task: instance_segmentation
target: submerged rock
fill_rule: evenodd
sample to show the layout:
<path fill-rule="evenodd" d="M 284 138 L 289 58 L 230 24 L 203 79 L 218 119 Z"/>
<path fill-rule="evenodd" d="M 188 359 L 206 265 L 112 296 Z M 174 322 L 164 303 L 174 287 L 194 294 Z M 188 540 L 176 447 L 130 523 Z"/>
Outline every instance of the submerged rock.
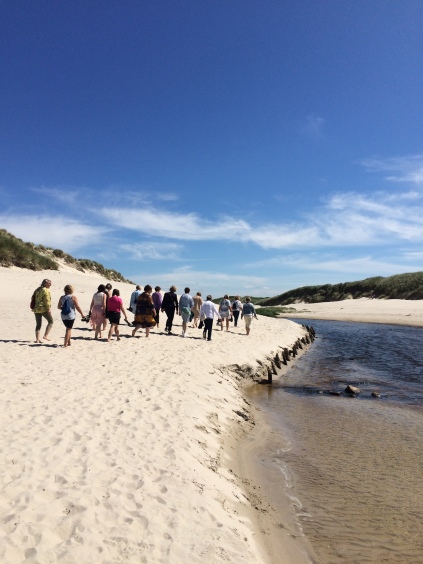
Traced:
<path fill-rule="evenodd" d="M 351 395 L 357 395 L 361 393 L 361 392 L 360 388 L 353 386 L 349 385 L 345 388 L 345 392 Z"/>
<path fill-rule="evenodd" d="M 382 395 L 378 392 L 373 392 L 372 391 L 371 396 L 375 398 L 380 398 L 381 396 Z"/>

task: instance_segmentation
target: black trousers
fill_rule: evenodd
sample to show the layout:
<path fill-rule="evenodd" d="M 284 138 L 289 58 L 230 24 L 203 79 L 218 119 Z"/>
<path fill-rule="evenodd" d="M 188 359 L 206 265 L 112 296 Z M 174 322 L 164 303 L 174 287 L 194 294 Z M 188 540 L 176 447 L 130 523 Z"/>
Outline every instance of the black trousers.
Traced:
<path fill-rule="evenodd" d="M 233 310 L 234 325 L 236 327 L 237 325 L 240 312 L 239 310 Z"/>
<path fill-rule="evenodd" d="M 165 309 L 165 312 L 167 316 L 166 325 L 166 329 L 168 329 L 168 331 L 171 331 L 174 317 L 175 313 L 175 309 L 173 308 L 171 309 Z"/>
<path fill-rule="evenodd" d="M 203 335 L 206 335 L 207 332 L 207 339 L 210 340 L 211 340 L 212 329 L 213 325 L 213 318 L 206 318 L 204 321 L 204 326 Z"/>

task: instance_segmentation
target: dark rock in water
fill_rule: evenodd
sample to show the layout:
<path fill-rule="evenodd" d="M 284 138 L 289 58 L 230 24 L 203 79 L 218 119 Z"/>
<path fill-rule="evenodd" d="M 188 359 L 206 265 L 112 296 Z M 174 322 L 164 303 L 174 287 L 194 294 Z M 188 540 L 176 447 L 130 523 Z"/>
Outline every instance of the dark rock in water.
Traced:
<path fill-rule="evenodd" d="M 340 396 L 341 394 L 341 392 L 339 391 L 330 390 L 329 393 L 329 394 L 337 396 Z"/>
<path fill-rule="evenodd" d="M 361 393 L 361 392 L 360 388 L 349 385 L 348 385 L 345 390 L 345 392 L 352 395 L 356 395 Z"/>
<path fill-rule="evenodd" d="M 381 396 L 381 394 L 377 392 L 373 392 L 372 391 L 371 396 L 375 398 L 380 398 Z"/>

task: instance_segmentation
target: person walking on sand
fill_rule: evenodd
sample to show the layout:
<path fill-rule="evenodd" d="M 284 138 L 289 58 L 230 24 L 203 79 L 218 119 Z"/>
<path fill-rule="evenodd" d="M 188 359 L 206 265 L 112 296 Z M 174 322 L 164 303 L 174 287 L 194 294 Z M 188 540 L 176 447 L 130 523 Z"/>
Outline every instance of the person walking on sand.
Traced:
<path fill-rule="evenodd" d="M 205 302 L 201 305 L 200 312 L 200 319 L 204 318 L 203 339 L 206 339 L 206 333 L 207 335 L 207 341 L 212 341 L 212 336 L 211 338 L 212 332 L 213 322 L 214 316 L 220 318 L 218 309 L 212 300 L 212 296 L 208 295 Z"/>
<path fill-rule="evenodd" d="M 239 315 L 242 310 L 242 304 L 239 296 L 235 296 L 234 300 L 232 304 L 232 311 L 234 322 L 234 327 L 237 327 Z"/>
<path fill-rule="evenodd" d="M 172 328 L 174 316 L 178 309 L 178 299 L 176 293 L 177 289 L 175 286 L 171 286 L 168 292 L 165 293 L 162 302 L 161 311 L 165 311 L 167 318 L 165 330 L 168 334 L 172 334 Z"/>
<path fill-rule="evenodd" d="M 106 307 L 104 320 L 103 325 L 103 330 L 105 330 L 107 326 L 108 320 L 108 316 L 107 303 L 110 298 L 111 296 L 112 298 L 112 285 L 109 283 L 108 282 L 105 286 L 106 302 Z"/>
<path fill-rule="evenodd" d="M 108 338 L 109 343 L 114 332 L 115 333 L 118 341 L 120 340 L 119 329 L 119 325 L 121 314 L 122 312 L 126 320 L 129 324 L 126 312 L 124 308 L 123 301 L 120 296 L 120 292 L 118 289 L 114 289 L 112 295 L 109 299 L 107 303 L 108 318 L 111 326 L 109 331 Z"/>
<path fill-rule="evenodd" d="M 200 309 L 203 302 L 201 295 L 201 292 L 197 292 L 196 296 L 193 298 L 194 302 L 193 315 L 194 313 L 193 323 L 193 327 L 197 328 L 200 316 Z"/>
<path fill-rule="evenodd" d="M 222 320 L 221 329 L 223 332 L 223 320 L 226 320 L 226 331 L 228 331 L 229 327 L 229 319 L 232 311 L 231 304 L 229 300 L 229 296 L 226 294 L 222 300 L 220 301 L 219 308 L 219 313 Z"/>
<path fill-rule="evenodd" d="M 141 295 L 142 291 L 142 287 L 140 285 L 136 285 L 136 289 L 132 292 L 130 299 L 129 310 L 131 312 L 135 315 L 137 299 Z"/>
<path fill-rule="evenodd" d="M 159 328 L 159 320 L 160 310 L 162 306 L 163 298 L 162 294 L 161 293 L 161 289 L 160 285 L 155 287 L 155 291 L 152 295 L 152 298 L 154 305 L 156 313 L 155 318 L 157 328 Z"/>
<path fill-rule="evenodd" d="M 60 298 L 57 306 L 61 311 L 61 319 L 66 328 L 63 347 L 71 346 L 71 333 L 76 317 L 75 309 L 80 313 L 81 317 L 85 317 L 79 305 L 77 297 L 73 295 L 74 289 L 72 285 L 66 285 L 64 288 L 64 295 Z"/>
<path fill-rule="evenodd" d="M 152 291 L 152 287 L 149 285 L 144 286 L 144 291 L 139 297 L 137 302 L 137 306 L 135 318 L 135 327 L 132 332 L 132 336 L 135 337 L 136 331 L 140 328 L 145 328 L 146 332 L 146 336 L 148 339 L 149 335 L 150 329 L 156 325 L 155 316 L 156 314 L 153 301 L 151 295 Z"/>
<path fill-rule="evenodd" d="M 53 320 L 51 312 L 51 297 L 50 288 L 52 284 L 51 280 L 47 279 L 44 279 L 39 287 L 35 290 L 31 301 L 31 305 L 34 304 L 33 311 L 36 322 L 35 334 L 36 338 L 36 343 L 41 343 L 40 334 L 42 323 L 43 316 L 48 322 L 43 339 L 49 341 L 48 336 L 53 325 Z"/>
<path fill-rule="evenodd" d="M 250 297 L 246 297 L 246 303 L 243 304 L 241 319 L 244 318 L 247 337 L 250 333 L 250 329 L 251 323 L 253 316 L 257 319 L 257 317 L 254 306 L 251 302 L 251 301 Z"/>
<path fill-rule="evenodd" d="M 102 284 L 98 286 L 98 291 L 93 296 L 92 301 L 90 307 L 90 323 L 93 328 L 95 328 L 95 339 L 101 338 L 102 336 L 101 332 L 105 317 L 106 311 L 106 304 L 107 300 L 106 295 L 106 287 Z"/>
<path fill-rule="evenodd" d="M 191 314 L 191 310 L 194 306 L 194 301 L 190 293 L 190 288 L 186 287 L 184 290 L 185 293 L 181 295 L 179 302 L 179 313 L 182 318 L 182 337 L 186 337 L 187 333 L 187 326 L 190 319 Z"/>

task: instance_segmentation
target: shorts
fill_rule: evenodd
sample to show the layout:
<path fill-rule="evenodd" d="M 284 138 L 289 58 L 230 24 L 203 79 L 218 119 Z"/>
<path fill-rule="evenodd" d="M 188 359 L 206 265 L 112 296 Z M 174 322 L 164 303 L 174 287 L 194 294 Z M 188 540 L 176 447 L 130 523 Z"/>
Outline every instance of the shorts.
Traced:
<path fill-rule="evenodd" d="M 112 324 L 119 325 L 120 321 L 121 314 L 118 312 L 108 312 L 108 317 L 110 324 Z"/>
<path fill-rule="evenodd" d="M 75 319 L 62 319 L 62 321 L 66 328 L 71 329 L 73 328 L 74 323 Z"/>
<path fill-rule="evenodd" d="M 244 314 L 245 328 L 250 327 L 252 320 L 253 316 L 250 314 L 246 314 L 245 316 Z"/>

